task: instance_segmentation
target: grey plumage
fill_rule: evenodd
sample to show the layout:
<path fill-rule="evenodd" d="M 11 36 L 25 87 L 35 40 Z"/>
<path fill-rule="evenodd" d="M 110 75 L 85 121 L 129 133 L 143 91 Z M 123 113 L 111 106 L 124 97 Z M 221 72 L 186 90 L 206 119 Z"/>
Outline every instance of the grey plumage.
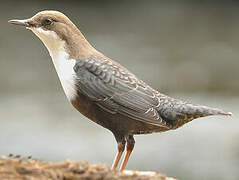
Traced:
<path fill-rule="evenodd" d="M 74 69 L 77 75 L 76 80 L 77 87 L 82 93 L 88 97 L 104 110 L 113 114 L 117 113 L 122 114 L 132 119 L 155 125 L 169 129 L 176 128 L 196 118 L 212 115 L 232 115 L 229 113 L 215 108 L 211 108 L 206 106 L 194 105 L 190 103 L 172 98 L 158 92 L 139 79 L 123 67 L 110 60 L 106 56 L 103 60 L 101 57 L 92 56 L 91 58 L 84 60 L 77 60 Z"/>

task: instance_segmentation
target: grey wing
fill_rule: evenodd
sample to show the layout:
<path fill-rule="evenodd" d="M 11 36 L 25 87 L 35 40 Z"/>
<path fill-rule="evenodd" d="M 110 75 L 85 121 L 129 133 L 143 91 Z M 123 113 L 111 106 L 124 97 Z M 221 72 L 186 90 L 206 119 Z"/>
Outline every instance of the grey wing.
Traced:
<path fill-rule="evenodd" d="M 169 128 L 168 124 L 161 117 L 155 108 L 158 104 L 158 100 L 156 96 L 154 91 L 146 86 L 143 82 L 138 80 L 135 76 L 123 68 L 117 66 L 109 60 L 98 60 L 93 58 L 88 60 L 78 60 L 74 68 L 76 75 L 77 87 L 82 93 L 88 97 L 97 104 L 97 105 L 110 113 L 119 113 L 124 115 L 132 119 L 155 125 L 162 127 Z"/>

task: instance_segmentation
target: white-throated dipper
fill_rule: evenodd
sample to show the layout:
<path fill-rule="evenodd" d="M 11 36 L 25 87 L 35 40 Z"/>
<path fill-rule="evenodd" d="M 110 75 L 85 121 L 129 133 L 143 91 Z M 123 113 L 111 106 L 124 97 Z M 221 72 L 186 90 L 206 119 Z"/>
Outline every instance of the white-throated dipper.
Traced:
<path fill-rule="evenodd" d="M 120 170 L 124 170 L 135 143 L 132 135 L 166 131 L 180 127 L 184 124 L 197 118 L 212 115 L 231 115 L 231 113 L 219 109 L 198 105 L 175 99 L 160 93 L 149 86 L 130 72 L 124 67 L 101 53 L 92 47 L 79 30 L 64 14 L 56 11 L 43 11 L 38 13 L 31 18 L 23 20 L 10 20 L 9 23 L 24 26 L 38 36 L 47 48 L 49 52 L 61 83 L 67 97 L 74 107 L 85 116 L 96 123 L 108 129 L 113 133 L 118 145 L 118 152 L 111 168 L 115 169 L 124 151 L 126 142 L 126 152 Z"/>

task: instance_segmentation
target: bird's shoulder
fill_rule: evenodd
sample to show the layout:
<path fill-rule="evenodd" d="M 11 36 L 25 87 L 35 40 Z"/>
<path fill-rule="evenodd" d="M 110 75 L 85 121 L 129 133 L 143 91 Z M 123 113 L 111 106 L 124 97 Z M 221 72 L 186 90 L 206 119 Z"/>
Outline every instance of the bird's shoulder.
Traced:
<path fill-rule="evenodd" d="M 80 59 L 76 60 L 76 63 L 74 67 L 74 70 L 79 77 L 79 79 L 83 77 L 80 76 L 84 76 L 86 75 L 81 73 L 87 71 L 93 75 L 98 79 L 102 80 L 103 82 L 108 84 L 114 86 L 116 82 L 120 82 L 126 84 L 129 89 L 137 90 L 143 93 L 148 96 L 155 98 L 156 96 L 160 98 L 162 94 L 161 94 L 156 90 L 151 87 L 142 80 L 137 77 L 127 69 L 123 66 L 109 58 L 104 56 L 91 56 L 90 58 L 84 59 Z"/>

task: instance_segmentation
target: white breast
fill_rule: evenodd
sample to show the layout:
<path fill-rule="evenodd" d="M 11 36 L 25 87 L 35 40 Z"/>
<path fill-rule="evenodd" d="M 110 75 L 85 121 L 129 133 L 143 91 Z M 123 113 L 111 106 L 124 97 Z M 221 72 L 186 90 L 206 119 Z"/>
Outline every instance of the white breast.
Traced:
<path fill-rule="evenodd" d="M 62 51 L 56 55 L 52 57 L 53 63 L 57 72 L 59 78 L 63 88 L 66 95 L 69 100 L 73 100 L 76 97 L 77 93 L 75 85 L 75 76 L 76 76 L 75 72 L 73 68 L 75 64 L 75 60 L 71 59 L 70 61 L 68 58 L 69 55 L 66 52 Z"/>
<path fill-rule="evenodd" d="M 39 37 L 47 48 L 49 52 L 51 57 L 57 73 L 64 91 L 68 99 L 71 100 L 75 98 L 77 94 L 74 81 L 76 76 L 75 72 L 73 68 L 75 64 L 75 60 L 71 59 L 69 59 L 69 55 L 66 51 L 65 46 L 65 41 L 61 40 L 55 32 L 51 31 L 46 31 L 41 28 L 32 28 L 31 30 Z"/>

